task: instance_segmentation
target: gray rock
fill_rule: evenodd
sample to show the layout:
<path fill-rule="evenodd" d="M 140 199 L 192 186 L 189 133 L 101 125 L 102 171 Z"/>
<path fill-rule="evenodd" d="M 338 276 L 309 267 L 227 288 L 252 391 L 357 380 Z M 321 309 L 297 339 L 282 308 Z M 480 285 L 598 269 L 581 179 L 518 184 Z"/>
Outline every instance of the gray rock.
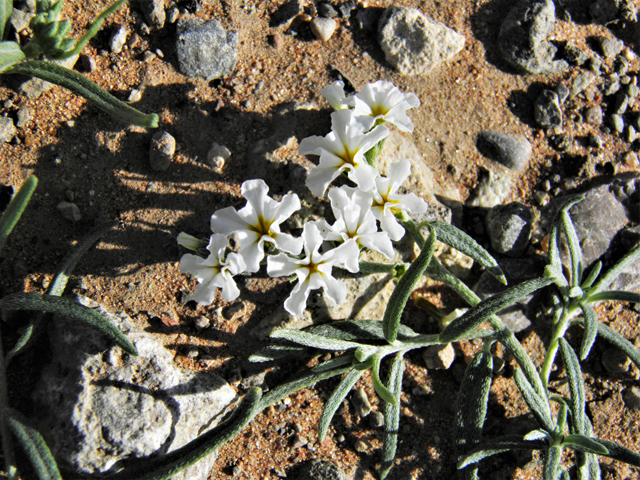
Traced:
<path fill-rule="evenodd" d="M 412 75 L 425 74 L 438 64 L 449 59 L 462 50 L 465 43 L 465 38 L 446 26 L 427 18 L 417 9 L 398 7 L 389 7 L 383 12 L 378 25 L 378 40 L 388 62 L 402 75 Z"/>
<path fill-rule="evenodd" d="M 357 413 L 362 417 L 366 417 L 372 411 L 372 407 L 365 390 L 363 387 L 360 387 L 352 394 L 351 398 L 351 402 Z"/>
<path fill-rule="evenodd" d="M 570 63 L 577 66 L 581 66 L 585 64 L 589 59 L 589 55 L 578 47 L 578 46 L 570 42 L 569 41 L 565 47 L 564 58 Z"/>
<path fill-rule="evenodd" d="M 337 27 L 337 22 L 331 18 L 319 17 L 315 17 L 310 23 L 310 27 L 313 34 L 319 39 L 324 42 L 328 41 L 331 37 L 335 31 Z"/>
<path fill-rule="evenodd" d="M 23 107 L 18 110 L 17 115 L 18 120 L 16 124 L 17 127 L 20 128 L 24 127 L 27 123 L 33 119 L 33 117 L 32 110 L 28 108 L 24 107 Z"/>
<path fill-rule="evenodd" d="M 347 476 L 339 467 L 329 460 L 319 459 L 312 459 L 305 463 L 298 471 L 296 477 L 299 480 L 348 480 Z"/>
<path fill-rule="evenodd" d="M 140 0 L 139 3 L 142 10 L 145 16 L 146 21 L 155 29 L 163 29 L 166 19 L 165 4 L 164 0 Z"/>
<path fill-rule="evenodd" d="M 594 106 L 587 107 L 584 112 L 584 118 L 585 122 L 595 125 L 601 125 L 603 121 L 603 113 L 602 109 L 600 105 L 592 105 Z"/>
<path fill-rule="evenodd" d="M 122 24 L 113 34 L 110 40 L 110 48 L 113 53 L 120 53 L 126 42 L 128 33 L 126 27 Z"/>
<path fill-rule="evenodd" d="M 596 78 L 594 74 L 588 71 L 585 71 L 578 74 L 573 81 L 571 91 L 571 96 L 575 97 L 585 90 L 588 86 L 592 84 Z"/>
<path fill-rule="evenodd" d="M 177 28 L 178 38 L 176 43 L 178 59 L 181 73 L 187 76 L 203 78 L 209 81 L 230 75 L 236 67 L 237 58 L 238 34 L 234 31 L 225 31 L 217 20 L 206 22 L 194 17 L 183 17 L 178 22 Z"/>
<path fill-rule="evenodd" d="M 590 4 L 589 9 L 592 18 L 595 23 L 608 24 L 620 20 L 631 22 L 637 21 L 637 17 L 633 0 L 596 0 Z"/>
<path fill-rule="evenodd" d="M 620 53 L 624 47 L 624 43 L 620 40 L 601 36 L 597 38 L 601 51 L 605 58 L 610 58 L 614 57 Z"/>
<path fill-rule="evenodd" d="M 555 8 L 552 0 L 521 0 L 507 15 L 501 27 L 498 40 L 500 49 L 503 57 L 507 62 L 522 72 L 532 74 L 548 74 L 561 72 L 568 68 L 568 63 L 563 60 L 554 60 L 558 48 L 546 39 L 553 33 L 555 26 Z"/>
<path fill-rule="evenodd" d="M 621 114 L 612 114 L 609 118 L 610 124 L 614 131 L 618 133 L 623 133 L 625 124 L 624 119 Z"/>
<path fill-rule="evenodd" d="M 554 91 L 558 96 L 558 97 L 561 104 L 565 104 L 564 103 L 570 95 L 572 93 L 571 92 L 564 84 L 560 83 L 555 87 Z"/>
<path fill-rule="evenodd" d="M 640 387 L 636 386 L 631 387 L 626 389 L 623 395 L 623 399 L 625 403 L 626 407 L 635 410 L 640 410 Z"/>
<path fill-rule="evenodd" d="M 544 89 L 540 94 L 536 100 L 534 106 L 534 116 L 537 123 L 543 128 L 553 128 L 562 126 L 563 118 L 563 111 L 557 94 L 551 90 Z"/>
<path fill-rule="evenodd" d="M 470 192 L 467 202 L 468 206 L 476 207 L 491 208 L 497 205 L 502 204 L 508 195 L 512 185 L 512 181 L 509 177 L 500 175 L 484 169 L 480 169 L 475 189 Z"/>
<path fill-rule="evenodd" d="M 602 353 L 601 360 L 602 364 L 609 374 L 618 375 L 628 372 L 631 362 L 628 356 L 619 349 L 617 348 L 609 348 Z"/>
<path fill-rule="evenodd" d="M 374 411 L 376 412 L 372 412 L 369 416 L 369 423 L 372 428 L 380 428 L 384 426 L 384 414 L 378 411 Z"/>
<path fill-rule="evenodd" d="M 73 222 L 77 222 L 81 220 L 82 216 L 80 211 L 76 204 L 69 202 L 63 201 L 58 204 L 57 207 L 63 217 L 68 220 Z"/>
<path fill-rule="evenodd" d="M 34 13 L 13 8 L 13 10 L 10 19 L 10 24 L 14 27 L 15 31 L 19 33 L 28 27 L 31 19 L 35 17 Z"/>
<path fill-rule="evenodd" d="M 317 7 L 318 15 L 322 17 L 329 18 L 334 18 L 338 16 L 338 12 L 336 10 L 331 4 L 323 2 L 319 3 L 318 3 Z"/>
<path fill-rule="evenodd" d="M 531 236 L 533 217 L 533 213 L 530 208 L 518 202 L 514 202 L 506 205 L 499 205 L 494 207 L 488 212 L 485 223 L 492 247 L 496 252 L 513 257 L 519 257 L 523 255 L 529 243 Z"/>
<path fill-rule="evenodd" d="M 277 27 L 286 23 L 298 15 L 303 11 L 301 6 L 298 0 L 289 0 L 282 5 L 276 10 L 272 14 L 270 18 L 269 25 L 271 27 Z"/>
<path fill-rule="evenodd" d="M 15 126 L 12 118 L 8 117 L 0 117 L 0 142 L 4 142 L 6 143 L 11 141 L 17 133 L 17 130 Z"/>
<path fill-rule="evenodd" d="M 138 357 L 131 357 L 113 344 L 99 331 L 76 321 L 60 317 L 50 324 L 50 335 L 53 358 L 45 368 L 34 393 L 40 429 L 47 438 L 54 454 L 80 472 L 90 474 L 116 471 L 126 459 L 127 466 L 135 466 L 133 459 L 165 454 L 184 445 L 217 424 L 230 404 L 237 398 L 233 389 L 221 378 L 209 372 L 204 374 L 182 370 L 174 365 L 174 354 L 165 348 L 150 334 L 134 329 L 132 320 L 123 313 L 111 314 L 88 299 L 80 299 L 81 303 L 96 309 L 124 332 L 140 353 Z M 171 478 L 175 480 L 203 480 L 207 478 L 216 456 L 211 455 Z"/>
<path fill-rule="evenodd" d="M 152 137 L 150 149 L 150 165 L 153 170 L 158 171 L 164 171 L 168 169 L 171 164 L 176 147 L 176 143 L 175 138 L 166 132 L 162 131 L 158 131 Z"/>
<path fill-rule="evenodd" d="M 49 90 L 55 86 L 54 84 L 38 78 L 32 78 L 20 85 L 20 93 L 26 96 L 30 99 L 34 99 L 38 97 L 43 93 Z M 61 61 L 52 61 L 55 63 L 68 69 L 73 69 L 79 55 L 77 54 L 69 58 Z"/>
<path fill-rule="evenodd" d="M 522 170 L 527 164 L 532 152 L 532 147 L 529 141 L 525 137 L 490 131 L 483 131 L 478 135 L 477 146 L 479 151 L 487 157 L 513 170 Z"/>

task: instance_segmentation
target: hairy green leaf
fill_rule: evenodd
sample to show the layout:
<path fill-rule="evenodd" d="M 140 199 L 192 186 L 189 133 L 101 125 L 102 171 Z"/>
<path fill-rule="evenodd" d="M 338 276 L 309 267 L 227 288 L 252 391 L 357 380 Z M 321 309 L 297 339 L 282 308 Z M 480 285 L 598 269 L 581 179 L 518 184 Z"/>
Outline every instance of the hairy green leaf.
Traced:
<path fill-rule="evenodd" d="M 345 365 L 353 364 L 354 356 L 350 351 L 340 356 L 319 364 L 310 369 L 314 372 L 321 372 L 341 367 Z M 358 369 L 358 363 L 354 366 Z"/>
<path fill-rule="evenodd" d="M 381 473 L 381 479 L 384 480 L 391 469 L 396 455 L 399 428 L 400 414 L 400 399 L 402 388 L 402 381 L 404 365 L 403 356 L 400 351 L 394 355 L 389 372 L 389 377 L 387 383 L 388 389 L 396 400 L 395 404 L 387 402 L 384 405 L 384 410 L 385 432 L 383 443 L 383 451 Z"/>
<path fill-rule="evenodd" d="M 521 283 L 487 299 L 478 304 L 465 313 L 464 315 L 453 321 L 440 333 L 440 340 L 444 343 L 448 343 L 453 342 L 486 321 L 492 316 L 504 308 L 514 303 L 519 299 L 550 284 L 552 280 L 548 278 L 540 278 Z"/>
<path fill-rule="evenodd" d="M 13 7 L 13 0 L 0 0 L 0 41 L 4 40 L 6 31 L 6 27 L 10 19 L 12 13 Z M 2 53 L 0 51 L 0 58 L 2 57 Z"/>
<path fill-rule="evenodd" d="M 380 378 L 380 372 L 381 362 L 383 357 L 379 354 L 373 355 L 372 375 L 373 387 L 376 392 L 384 401 L 393 405 L 397 405 L 398 401 L 395 396 L 383 383 Z"/>
<path fill-rule="evenodd" d="M 533 388 L 521 369 L 515 369 L 515 382 L 523 397 L 539 424 L 542 427 L 548 432 L 553 431 L 554 427 L 548 402 L 545 398 L 541 398 Z"/>
<path fill-rule="evenodd" d="M 2 250 L 9 235 L 17 223 L 25 209 L 37 185 L 38 181 L 37 177 L 31 175 L 25 181 L 18 192 L 15 194 L 10 203 L 0 218 L 0 251 Z"/>
<path fill-rule="evenodd" d="M 568 208 L 564 207 L 561 212 L 561 220 L 564 232 L 566 237 L 569 250 L 571 266 L 571 287 L 576 287 L 580 285 L 582 272 L 582 253 L 578 237 L 568 212 Z"/>
<path fill-rule="evenodd" d="M 347 350 L 362 347 L 359 343 L 331 338 L 303 331 L 283 328 L 276 328 L 270 335 L 271 338 L 281 339 L 285 339 L 303 346 L 326 350 L 337 351 Z"/>
<path fill-rule="evenodd" d="M 420 223 L 421 228 L 426 226 L 436 232 L 439 241 L 457 250 L 476 261 L 482 266 L 487 269 L 488 272 L 506 286 L 507 280 L 495 259 L 480 245 L 472 238 L 464 232 L 452 225 L 443 222 L 431 221 Z"/>
<path fill-rule="evenodd" d="M 528 441 L 523 439 L 522 435 L 513 434 L 499 437 L 489 440 L 483 442 L 474 447 L 472 451 L 465 455 L 458 463 L 458 469 L 462 469 L 469 465 L 476 463 L 487 457 L 511 450 L 546 450 L 548 446 L 547 442 L 543 440 L 538 440 Z"/>
<path fill-rule="evenodd" d="M 561 354 L 563 359 L 570 389 L 570 407 L 573 420 L 573 428 L 576 433 L 584 435 L 586 433 L 585 412 L 585 401 L 584 382 L 578 358 L 573 349 L 565 339 L 561 337 L 559 340 Z"/>
<path fill-rule="evenodd" d="M 272 344 L 249 356 L 249 362 L 259 363 L 272 361 L 295 354 L 299 354 L 305 351 L 305 348 L 297 345 Z"/>
<path fill-rule="evenodd" d="M 580 360 L 584 361 L 587 357 L 596 339 L 598 330 L 598 324 L 599 322 L 598 317 L 594 309 L 587 304 L 581 302 L 580 307 L 584 316 L 584 327 L 585 329 L 580 351 Z"/>
<path fill-rule="evenodd" d="M 562 445 L 567 446 L 573 449 L 598 455 L 606 455 L 609 453 L 608 449 L 598 442 L 597 440 L 581 434 L 572 434 L 565 436 Z"/>
<path fill-rule="evenodd" d="M 489 348 L 483 348 L 474 357 L 466 370 L 458 393 L 456 405 L 456 441 L 459 455 L 463 455 L 477 444 L 480 439 L 486 416 L 493 371 L 493 358 Z M 477 477 L 477 467 L 468 467 L 465 471 L 465 478 L 470 479 Z"/>
<path fill-rule="evenodd" d="M 543 478 L 546 480 L 559 480 L 563 472 L 561 468 L 562 455 L 563 451 L 562 447 L 556 446 L 552 446 L 547 452 L 546 460 L 543 469 Z"/>
<path fill-rule="evenodd" d="M 384 336 L 383 323 L 378 320 L 347 320 L 343 321 L 337 321 L 321 325 L 308 327 L 303 331 L 317 335 L 340 340 L 362 342 L 378 341 L 381 343 L 387 343 Z M 418 336 L 412 329 L 404 325 L 400 324 L 398 330 L 398 339 L 405 340 Z"/>
<path fill-rule="evenodd" d="M 390 344 L 396 341 L 399 329 L 400 320 L 408 299 L 412 292 L 416 284 L 431 261 L 435 247 L 436 233 L 433 230 L 424 244 L 419 255 L 409 268 L 403 277 L 399 280 L 388 301 L 383 318 L 383 329 L 385 338 Z"/>
<path fill-rule="evenodd" d="M 118 221 L 111 221 L 98 226 L 91 231 L 63 260 L 58 268 L 58 272 L 54 278 L 47 292 L 50 295 L 61 296 L 65 288 L 69 278 L 73 270 L 84 253 L 85 253 L 107 232 L 118 225 Z"/>
<path fill-rule="evenodd" d="M 29 425 L 25 418 L 18 412 L 12 409 L 8 409 L 8 423 L 13 433 L 19 441 L 22 447 L 30 461 L 40 480 L 62 480 L 61 476 L 54 458 L 44 440 L 38 431 Z"/>
<path fill-rule="evenodd" d="M 582 282 L 581 287 L 584 291 L 585 290 L 591 287 L 597 278 L 601 271 L 602 267 L 602 262 L 598 261 L 592 268 L 589 274 L 586 279 Z"/>
<path fill-rule="evenodd" d="M 117 119 L 125 123 L 142 127 L 153 128 L 158 128 L 158 116 L 154 114 L 144 114 L 116 98 L 82 75 L 74 71 L 51 62 L 35 60 L 30 60 L 10 66 L 4 73 L 20 74 L 37 77 L 68 89 L 74 93 L 85 98 L 96 106 Z"/>
<path fill-rule="evenodd" d="M 603 291 L 589 296 L 585 301 L 589 303 L 594 303 L 604 301 L 619 301 L 633 303 L 640 303 L 640 294 L 634 292 L 622 291 Z"/>
<path fill-rule="evenodd" d="M 640 455 L 632 450 L 628 448 L 613 442 L 601 439 L 592 439 L 608 450 L 608 454 L 599 454 L 623 462 L 636 467 L 640 467 Z"/>
<path fill-rule="evenodd" d="M 603 323 L 599 321 L 598 326 L 598 335 L 614 345 L 627 355 L 636 366 L 640 369 L 640 352 L 630 341 L 626 339 L 620 334 Z"/>
<path fill-rule="evenodd" d="M 129 354 L 134 356 L 138 355 L 137 350 L 124 334 L 104 317 L 93 309 L 77 303 L 70 299 L 31 292 L 29 293 L 17 293 L 6 296 L 0 300 L 0 308 L 11 310 L 37 310 L 67 316 L 84 322 L 96 328 L 106 335 L 125 351 Z"/>
<path fill-rule="evenodd" d="M 8 68 L 13 65 L 26 59 L 26 56 L 20 47 L 18 43 L 10 41 L 2 41 L 0 44 L 0 73 L 2 73 Z M 0 4 L 4 0 L 0 0 Z"/>
<path fill-rule="evenodd" d="M 318 425 L 318 439 L 321 443 L 325 438 L 330 424 L 337 410 L 353 387 L 365 371 L 353 369 L 346 374 L 325 403 Z"/>
<path fill-rule="evenodd" d="M 612 267 L 603 275 L 600 277 L 589 291 L 587 296 L 591 297 L 596 293 L 602 291 L 611 285 L 616 279 L 628 266 L 632 264 L 640 258 L 640 244 L 639 244 L 624 256 Z"/>

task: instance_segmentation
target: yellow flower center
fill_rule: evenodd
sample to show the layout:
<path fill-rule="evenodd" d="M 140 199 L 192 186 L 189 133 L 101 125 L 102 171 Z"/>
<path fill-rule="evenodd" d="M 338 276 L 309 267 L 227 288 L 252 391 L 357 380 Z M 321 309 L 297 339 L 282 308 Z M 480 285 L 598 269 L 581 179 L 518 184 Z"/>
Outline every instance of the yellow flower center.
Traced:
<path fill-rule="evenodd" d="M 262 215 L 258 215 L 257 223 L 249 225 L 249 229 L 257 233 L 261 236 L 263 235 L 272 236 L 272 232 L 271 232 L 270 228 L 274 221 L 266 221 Z"/>

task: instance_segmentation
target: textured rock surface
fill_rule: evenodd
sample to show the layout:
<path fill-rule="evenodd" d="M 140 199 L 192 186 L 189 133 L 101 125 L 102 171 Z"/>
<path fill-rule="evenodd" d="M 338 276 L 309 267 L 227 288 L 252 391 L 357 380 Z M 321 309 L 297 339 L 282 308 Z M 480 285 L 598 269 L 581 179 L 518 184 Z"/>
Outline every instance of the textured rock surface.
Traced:
<path fill-rule="evenodd" d="M 558 48 L 547 40 L 548 36 L 553 33 L 555 26 L 555 8 L 552 0 L 521 0 L 507 15 L 501 27 L 499 35 L 499 47 L 504 59 L 510 64 L 525 73 L 536 74 L 548 74 L 561 72 L 569 67 L 565 60 L 554 60 Z"/>
<path fill-rule="evenodd" d="M 485 221 L 492 247 L 498 253 L 514 257 L 519 257 L 524 253 L 529 243 L 532 229 L 533 213 L 530 208 L 518 202 L 514 202 L 506 205 L 499 205 L 492 208 L 488 213 Z"/>
<path fill-rule="evenodd" d="M 435 66 L 439 63 L 445 61 L 461 51 L 465 43 L 464 37 L 453 30 L 439 23 L 426 18 L 419 10 L 400 7 L 390 7 L 385 10 L 379 22 L 379 42 L 387 61 L 403 75 L 412 75 L 428 73 Z"/>
<path fill-rule="evenodd" d="M 491 131 L 482 131 L 478 136 L 477 146 L 479 151 L 484 155 L 493 160 L 513 170 L 520 170 L 526 167 L 532 152 L 532 147 L 530 142 L 524 137 Z"/>
<path fill-rule="evenodd" d="M 109 314 L 90 300 L 82 300 L 103 313 L 128 336 L 138 350 L 140 356 L 132 357 L 115 347 L 98 331 L 68 319 L 58 318 L 51 325 L 50 335 L 53 353 L 52 361 L 45 369 L 33 397 L 40 413 L 40 428 L 56 455 L 68 462 L 79 471 L 89 473 L 108 471 L 119 466 L 123 461 L 171 451 L 187 443 L 219 422 L 229 404 L 236 399 L 235 391 L 221 378 L 212 374 L 200 374 L 180 369 L 174 365 L 172 353 L 166 349 L 149 334 L 134 329 L 130 318 L 123 313 L 115 315 Z M 215 458 L 212 454 L 172 479 L 206 479 Z"/>
<path fill-rule="evenodd" d="M 237 33 L 233 31 L 228 32 L 224 30 L 219 21 L 215 20 L 205 22 L 197 18 L 181 18 L 178 22 L 177 30 L 178 34 L 176 45 L 179 64 L 181 73 L 188 76 L 203 78 L 209 81 L 230 75 L 235 68 L 237 60 L 236 50 L 238 43 Z"/>

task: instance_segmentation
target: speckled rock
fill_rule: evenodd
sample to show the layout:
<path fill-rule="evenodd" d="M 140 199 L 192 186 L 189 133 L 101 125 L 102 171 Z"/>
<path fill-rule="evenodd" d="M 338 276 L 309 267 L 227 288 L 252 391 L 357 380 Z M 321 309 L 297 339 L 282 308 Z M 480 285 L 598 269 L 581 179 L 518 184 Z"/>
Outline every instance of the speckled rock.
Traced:
<path fill-rule="evenodd" d="M 482 154 L 495 161 L 513 170 L 522 170 L 527 164 L 532 152 L 532 147 L 530 142 L 524 137 L 491 131 L 482 131 L 478 136 L 477 145 L 478 149 Z"/>
<path fill-rule="evenodd" d="M 502 204 L 508 195 L 512 185 L 512 181 L 509 177 L 497 174 L 482 168 L 478 174 L 478 179 L 476 183 L 476 187 L 471 191 L 466 204 L 473 207 L 478 207 L 491 208 L 497 205 Z"/>
<path fill-rule="evenodd" d="M 158 131 L 152 137 L 150 149 L 150 164 L 152 169 L 156 171 L 164 171 L 168 169 L 171 164 L 176 147 L 176 143 L 175 138 L 168 133 L 163 131 Z"/>
<path fill-rule="evenodd" d="M 331 461 L 323 459 L 312 459 L 305 463 L 298 471 L 295 478 L 299 480 L 347 480 L 348 478 L 346 474 L 336 465 Z"/>
<path fill-rule="evenodd" d="M 506 205 L 499 205 L 492 208 L 488 213 L 486 217 L 486 226 L 490 239 L 492 247 L 496 252 L 513 257 L 519 257 L 524 253 L 529 243 L 532 229 L 533 213 L 530 208 L 518 202 L 514 202 Z"/>
<path fill-rule="evenodd" d="M 10 142 L 14 137 L 17 133 L 17 130 L 15 126 L 12 118 L 8 117 L 0 117 L 0 142 Z"/>
<path fill-rule="evenodd" d="M 536 100 L 534 106 L 534 116 L 537 124 L 543 128 L 552 128 L 562 126 L 563 118 L 563 114 L 562 107 L 557 94 L 551 90 L 545 89 L 540 94 Z"/>
<path fill-rule="evenodd" d="M 378 26 L 379 33 L 378 40 L 388 62 L 402 75 L 413 75 L 426 74 L 436 65 L 449 59 L 462 50 L 465 43 L 465 38 L 444 25 L 429 19 L 416 9 L 392 6 L 386 9 L 380 18 Z"/>

